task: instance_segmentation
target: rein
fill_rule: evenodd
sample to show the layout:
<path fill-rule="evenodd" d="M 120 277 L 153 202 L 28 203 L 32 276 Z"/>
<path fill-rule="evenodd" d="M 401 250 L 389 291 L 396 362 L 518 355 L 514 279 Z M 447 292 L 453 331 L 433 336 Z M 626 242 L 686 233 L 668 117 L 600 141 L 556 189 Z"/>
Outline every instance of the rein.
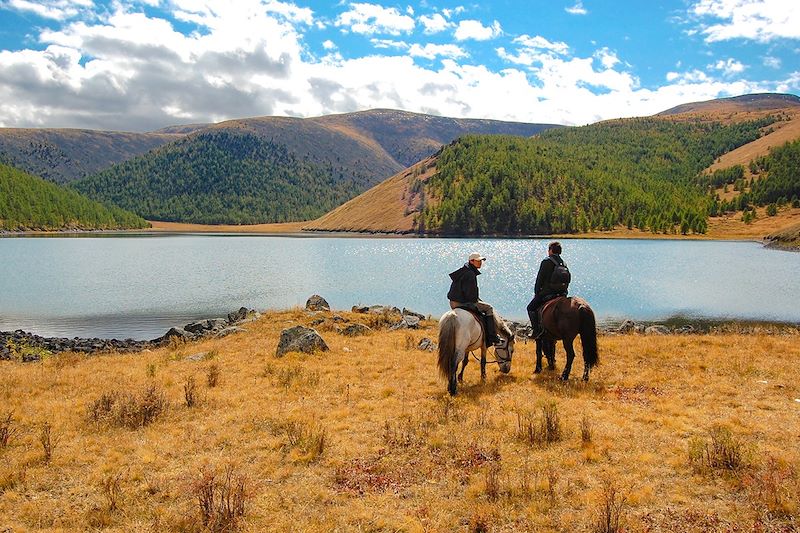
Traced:
<path fill-rule="evenodd" d="M 503 363 L 507 363 L 511 361 L 511 357 L 501 357 L 498 353 L 498 349 L 505 351 L 508 355 L 508 344 L 509 340 L 505 339 L 505 347 L 499 347 L 501 346 L 494 347 L 495 355 L 495 360 L 487 360 L 486 363 L 496 363 L 500 364 Z M 473 349 L 470 353 L 477 362 L 480 362 L 480 360 L 475 354 Z"/>

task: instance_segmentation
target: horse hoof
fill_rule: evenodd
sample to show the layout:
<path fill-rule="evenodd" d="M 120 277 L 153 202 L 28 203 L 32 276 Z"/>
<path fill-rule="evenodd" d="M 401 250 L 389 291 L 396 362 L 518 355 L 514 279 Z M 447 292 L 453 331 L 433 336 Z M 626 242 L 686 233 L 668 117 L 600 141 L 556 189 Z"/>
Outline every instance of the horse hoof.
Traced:
<path fill-rule="evenodd" d="M 569 376 L 562 375 L 560 379 L 563 381 L 567 381 L 569 380 Z"/>
<path fill-rule="evenodd" d="M 538 374 L 542 372 L 542 369 L 537 367 L 536 369 L 535 367 L 534 374 Z"/>

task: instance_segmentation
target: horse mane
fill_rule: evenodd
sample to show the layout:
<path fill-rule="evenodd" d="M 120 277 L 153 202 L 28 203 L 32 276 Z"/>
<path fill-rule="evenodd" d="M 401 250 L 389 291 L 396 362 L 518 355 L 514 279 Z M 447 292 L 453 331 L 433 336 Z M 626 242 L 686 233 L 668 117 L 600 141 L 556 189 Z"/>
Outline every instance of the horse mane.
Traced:
<path fill-rule="evenodd" d="M 495 324 L 498 330 L 498 331 L 502 332 L 507 339 L 514 339 L 514 334 L 508 326 L 505 321 L 500 315 L 495 312 L 494 317 Z"/>

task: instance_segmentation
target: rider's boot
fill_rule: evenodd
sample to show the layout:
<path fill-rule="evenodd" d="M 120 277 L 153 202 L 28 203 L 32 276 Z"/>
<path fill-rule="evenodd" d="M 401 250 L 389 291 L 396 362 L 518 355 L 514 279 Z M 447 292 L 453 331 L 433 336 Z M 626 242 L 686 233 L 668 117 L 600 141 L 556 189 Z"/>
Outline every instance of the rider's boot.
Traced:
<path fill-rule="evenodd" d="M 496 326 L 493 315 L 484 315 L 484 322 L 486 333 L 487 346 L 499 344 L 501 340 L 496 331 Z"/>

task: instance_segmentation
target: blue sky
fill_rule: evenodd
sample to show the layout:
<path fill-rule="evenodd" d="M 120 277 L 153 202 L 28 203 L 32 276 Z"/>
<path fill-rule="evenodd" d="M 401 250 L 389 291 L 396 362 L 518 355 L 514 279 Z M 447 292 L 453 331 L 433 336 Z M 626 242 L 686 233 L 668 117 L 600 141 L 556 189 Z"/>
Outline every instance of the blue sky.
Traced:
<path fill-rule="evenodd" d="M 800 2 L 785 0 L 564 1 L 560 0 L 469 2 L 287 2 L 276 0 L 142 0 L 134 2 L 78 0 L 0 0 L 0 127 L 75 127 L 144 131 L 175 124 L 218 121 L 240 117 L 278 115 L 305 117 L 383 107 L 448 116 L 583 125 L 608 118 L 649 115 L 682 103 L 759 92 L 800 93 Z"/>

